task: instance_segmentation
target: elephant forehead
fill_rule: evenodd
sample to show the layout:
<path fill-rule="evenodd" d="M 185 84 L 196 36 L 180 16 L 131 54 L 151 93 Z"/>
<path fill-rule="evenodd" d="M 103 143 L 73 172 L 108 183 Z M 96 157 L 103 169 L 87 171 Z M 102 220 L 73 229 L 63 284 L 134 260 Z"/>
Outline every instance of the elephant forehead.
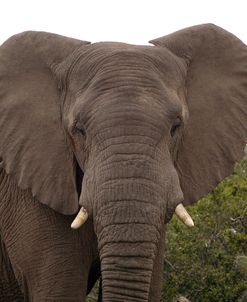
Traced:
<path fill-rule="evenodd" d="M 140 122 L 150 122 L 159 124 L 161 128 L 165 121 L 169 122 L 170 118 L 182 115 L 183 103 L 178 93 L 181 86 L 183 88 L 183 79 L 178 66 L 176 59 L 169 51 L 163 53 L 160 49 L 156 49 L 152 46 L 138 46 L 119 43 L 97 43 L 92 45 L 88 45 L 80 50 L 73 70 L 70 74 L 69 85 L 75 96 L 76 102 L 70 119 L 80 121 L 84 124 L 95 119 L 100 120 L 107 120 L 107 117 L 117 116 L 116 123 L 122 118 L 125 124 L 129 123 L 133 124 L 133 120 Z"/>
<path fill-rule="evenodd" d="M 88 84 L 88 79 L 99 80 L 105 81 L 99 85 L 111 85 L 111 84 L 120 86 L 123 85 L 138 85 L 142 86 L 153 85 L 156 87 L 161 82 L 169 86 L 176 88 L 180 86 L 183 79 L 183 74 L 181 71 L 183 68 L 182 64 L 177 57 L 167 50 L 161 49 L 151 46 L 144 46 L 110 42 L 103 42 L 90 45 L 78 50 L 78 57 L 79 57 L 73 67 L 73 72 L 71 72 L 71 76 L 78 85 L 78 81 L 86 77 Z"/>
<path fill-rule="evenodd" d="M 87 92 L 86 97 L 82 96 L 77 98 L 76 105 L 73 112 L 73 118 L 88 130 L 93 129 L 93 132 L 105 132 L 106 127 L 111 133 L 115 132 L 124 135 L 137 135 L 141 132 L 150 133 L 157 141 L 161 134 L 164 134 L 169 127 L 170 123 L 178 116 L 183 116 L 183 105 L 175 96 L 163 94 L 161 98 L 161 94 L 155 97 L 148 94 L 138 93 L 130 91 L 127 87 L 121 91 L 111 92 L 104 94 L 99 94 L 89 91 Z"/>

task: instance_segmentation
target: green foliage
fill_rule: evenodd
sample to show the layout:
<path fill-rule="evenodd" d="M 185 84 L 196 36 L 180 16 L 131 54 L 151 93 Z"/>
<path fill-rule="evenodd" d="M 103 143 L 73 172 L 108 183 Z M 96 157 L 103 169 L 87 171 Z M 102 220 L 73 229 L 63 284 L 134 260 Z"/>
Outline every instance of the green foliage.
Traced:
<path fill-rule="evenodd" d="M 94 287 L 91 291 L 89 295 L 87 297 L 86 302 L 97 302 L 98 300 L 99 283 L 99 281 L 97 281 Z"/>
<path fill-rule="evenodd" d="M 198 302 L 245 301 L 247 294 L 247 220 L 247 158 L 242 163 L 236 166 L 235 171 L 232 176 L 220 183 L 214 191 L 194 205 L 187 209 L 193 218 L 196 226 L 190 229 L 180 223 L 175 216 L 169 224 L 166 237 L 166 249 L 164 259 L 165 267 L 164 274 L 163 301 L 175 301 L 174 299 L 180 295 L 186 296 L 189 300 Z"/>

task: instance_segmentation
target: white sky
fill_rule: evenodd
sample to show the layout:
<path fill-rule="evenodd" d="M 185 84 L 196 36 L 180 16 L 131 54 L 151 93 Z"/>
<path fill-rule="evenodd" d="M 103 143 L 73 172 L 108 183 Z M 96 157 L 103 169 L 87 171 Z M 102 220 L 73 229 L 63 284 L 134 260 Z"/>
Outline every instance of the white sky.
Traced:
<path fill-rule="evenodd" d="M 39 30 L 52 32 L 93 42 L 100 41 L 118 41 L 136 44 L 147 44 L 149 40 L 165 35 L 182 28 L 203 23 L 213 23 L 224 28 L 237 36 L 247 44 L 247 0 L 203 0 L 205 1 L 195 0 L 126 0 L 79 0 L 42 0 L 38 1 L 34 0 L 0 0 L 0 44 L 9 37 L 14 34 L 26 30 Z"/>

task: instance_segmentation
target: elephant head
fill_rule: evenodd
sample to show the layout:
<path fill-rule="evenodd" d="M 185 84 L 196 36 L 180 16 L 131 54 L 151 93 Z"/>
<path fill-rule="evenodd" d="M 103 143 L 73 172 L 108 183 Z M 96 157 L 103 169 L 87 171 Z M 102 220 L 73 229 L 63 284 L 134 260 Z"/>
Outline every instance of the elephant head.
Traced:
<path fill-rule="evenodd" d="M 222 179 L 231 173 L 234 163 L 242 158 L 247 136 L 247 47 L 233 35 L 214 25 L 208 24 L 189 28 L 152 41 L 155 46 L 139 46 L 120 43 L 90 43 L 42 32 L 27 32 L 14 36 L 2 45 L 0 51 L 0 134 L 1 140 L 0 153 L 5 171 L 13 176 L 21 188 L 30 190 L 37 200 L 62 214 L 68 215 L 77 213 L 79 204 L 82 208 L 72 226 L 76 227 L 89 217 L 93 222 L 98 241 L 98 246 L 101 263 L 104 301 L 148 301 L 154 263 L 164 232 L 164 225 L 175 211 L 189 225 L 194 224 L 183 206 L 193 203 L 213 189 Z"/>

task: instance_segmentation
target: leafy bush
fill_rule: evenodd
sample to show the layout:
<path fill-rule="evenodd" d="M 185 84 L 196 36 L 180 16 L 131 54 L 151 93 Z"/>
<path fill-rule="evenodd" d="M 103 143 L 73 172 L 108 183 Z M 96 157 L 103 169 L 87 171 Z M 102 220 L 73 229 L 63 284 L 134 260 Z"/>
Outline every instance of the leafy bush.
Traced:
<path fill-rule="evenodd" d="M 193 218 L 196 226 L 191 229 L 181 224 L 175 216 L 169 224 L 166 236 L 166 249 L 164 259 L 165 265 L 163 295 L 164 301 L 174 301 L 175 298 L 180 295 L 186 296 L 190 301 L 202 302 L 239 301 L 244 301 L 241 297 L 246 297 L 247 281 L 247 237 L 246 231 L 247 227 L 247 160 L 245 159 L 241 164 L 237 165 L 232 176 L 220 183 L 214 191 L 194 205 L 188 208 L 188 210 Z"/>
<path fill-rule="evenodd" d="M 91 291 L 90 293 L 87 297 L 86 302 L 97 302 L 98 300 L 98 294 L 99 286 L 99 282 L 97 281 L 94 287 Z"/>

